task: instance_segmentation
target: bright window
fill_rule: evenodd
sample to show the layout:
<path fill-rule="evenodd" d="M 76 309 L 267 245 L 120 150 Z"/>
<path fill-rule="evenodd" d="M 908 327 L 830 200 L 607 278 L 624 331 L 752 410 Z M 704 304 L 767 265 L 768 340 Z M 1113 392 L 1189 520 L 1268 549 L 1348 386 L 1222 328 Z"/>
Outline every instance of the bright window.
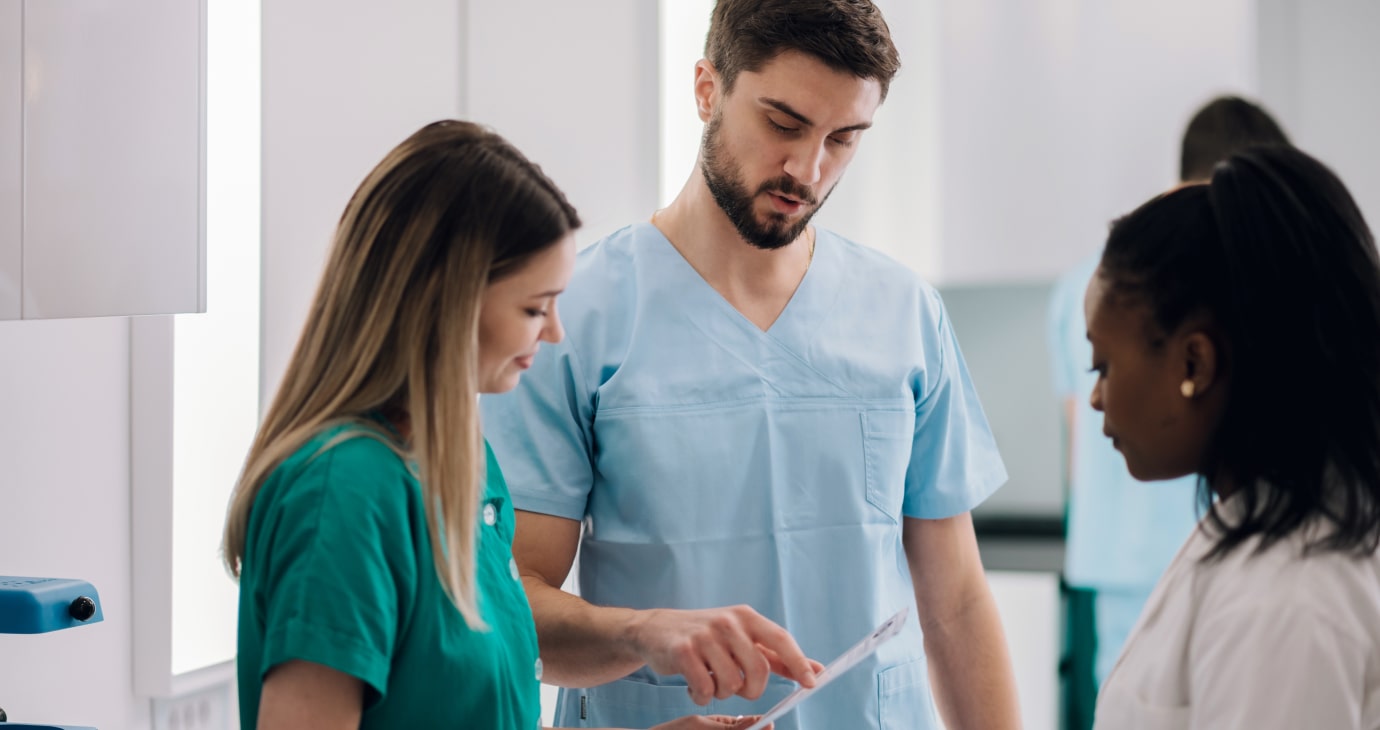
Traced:
<path fill-rule="evenodd" d="M 714 0 L 661 0 L 659 21 L 661 152 L 659 205 L 663 207 L 670 203 L 692 171 L 698 151 L 702 125 L 695 111 L 692 86 L 695 62 L 702 58 Z"/>
<path fill-rule="evenodd" d="M 227 501 L 258 422 L 260 325 L 260 7 L 258 0 L 209 0 L 207 21 L 206 226 L 207 311 L 203 314 L 177 315 L 174 322 L 173 567 L 172 675 L 178 675 L 234 659 L 236 648 L 237 588 L 221 565 L 219 546 Z"/>

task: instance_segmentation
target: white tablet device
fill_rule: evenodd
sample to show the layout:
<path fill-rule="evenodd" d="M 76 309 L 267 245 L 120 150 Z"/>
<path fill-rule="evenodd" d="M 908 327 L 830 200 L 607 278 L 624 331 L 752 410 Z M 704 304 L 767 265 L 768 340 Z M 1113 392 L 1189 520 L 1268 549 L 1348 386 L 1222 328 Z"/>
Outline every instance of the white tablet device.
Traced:
<path fill-rule="evenodd" d="M 818 675 L 815 688 L 798 688 L 765 714 L 758 721 L 747 730 L 761 730 L 790 711 L 801 702 L 874 652 L 878 647 L 896 636 L 902 629 L 909 612 L 908 606 L 889 618 L 868 636 L 845 652 L 831 663 Z"/>

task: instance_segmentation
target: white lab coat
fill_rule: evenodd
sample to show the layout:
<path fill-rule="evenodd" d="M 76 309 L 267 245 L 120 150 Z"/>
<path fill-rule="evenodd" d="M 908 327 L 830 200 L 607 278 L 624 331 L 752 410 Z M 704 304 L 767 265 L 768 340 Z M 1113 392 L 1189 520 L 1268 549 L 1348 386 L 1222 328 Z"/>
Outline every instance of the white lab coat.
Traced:
<path fill-rule="evenodd" d="M 1194 730 L 1347 729 L 1380 730 L 1380 558 L 1374 555 L 1360 560 L 1334 552 L 1318 552 L 1303 558 L 1300 552 L 1305 535 L 1298 533 L 1255 555 L 1256 541 L 1248 541 L 1220 562 L 1204 563 L 1200 560 L 1215 544 L 1205 520 L 1186 542 L 1157 585 L 1098 699 L 1094 730 Z"/>

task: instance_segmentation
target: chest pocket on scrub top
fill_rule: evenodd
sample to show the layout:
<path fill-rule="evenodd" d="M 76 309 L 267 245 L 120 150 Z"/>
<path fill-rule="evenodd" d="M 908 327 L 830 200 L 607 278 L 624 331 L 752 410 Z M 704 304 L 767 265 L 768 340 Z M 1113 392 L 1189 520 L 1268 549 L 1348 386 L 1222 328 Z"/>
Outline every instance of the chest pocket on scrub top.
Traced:
<path fill-rule="evenodd" d="M 861 412 L 861 423 L 865 470 L 866 500 L 893 521 L 899 522 L 904 498 L 906 474 L 909 466 L 914 437 L 915 415 L 912 409 L 900 410 L 874 410 Z"/>

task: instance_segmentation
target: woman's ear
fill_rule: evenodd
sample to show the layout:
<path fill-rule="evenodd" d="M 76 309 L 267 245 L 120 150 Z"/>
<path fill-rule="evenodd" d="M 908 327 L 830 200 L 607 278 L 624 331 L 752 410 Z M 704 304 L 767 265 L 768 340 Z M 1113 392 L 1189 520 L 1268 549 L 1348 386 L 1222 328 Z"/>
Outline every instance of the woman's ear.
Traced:
<path fill-rule="evenodd" d="M 700 59 L 695 65 L 694 90 L 697 112 L 702 122 L 706 123 L 711 119 L 715 105 L 718 99 L 720 78 L 713 64 L 706 59 Z"/>
<path fill-rule="evenodd" d="M 1219 381 L 1220 355 L 1216 344 L 1206 332 L 1199 330 L 1188 333 L 1182 340 L 1180 350 L 1183 365 L 1184 379 L 1181 385 L 1181 394 L 1188 399 L 1199 397 L 1208 392 Z"/>

